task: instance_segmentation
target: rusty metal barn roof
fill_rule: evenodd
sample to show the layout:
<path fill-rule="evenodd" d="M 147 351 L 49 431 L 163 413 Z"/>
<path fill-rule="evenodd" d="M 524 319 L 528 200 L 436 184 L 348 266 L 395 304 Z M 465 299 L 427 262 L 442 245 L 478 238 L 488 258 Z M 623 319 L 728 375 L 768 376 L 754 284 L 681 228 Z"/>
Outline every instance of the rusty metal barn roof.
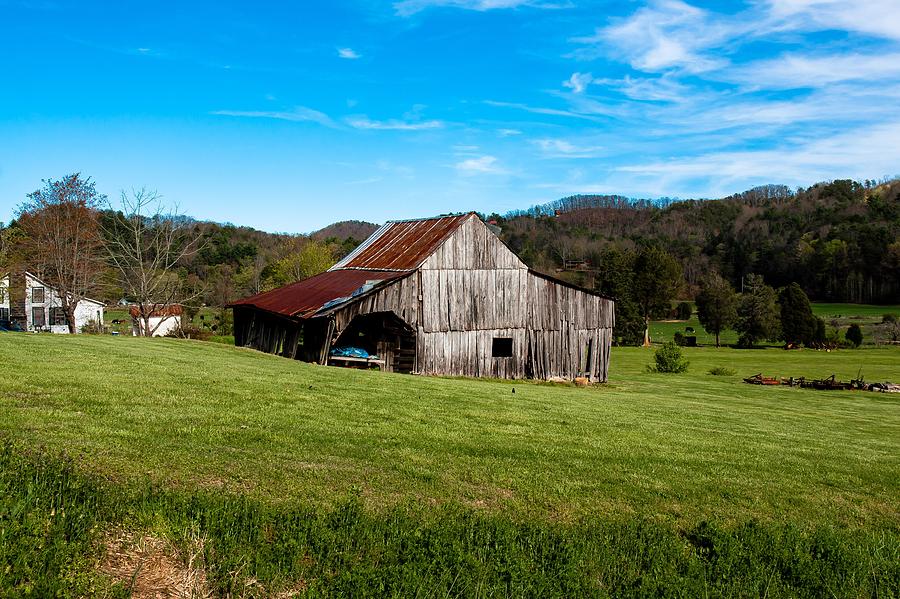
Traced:
<path fill-rule="evenodd" d="M 346 301 L 369 290 L 371 284 L 372 289 L 387 282 L 408 275 L 408 272 L 397 272 L 354 269 L 328 271 L 304 280 L 273 290 L 235 301 L 228 307 L 250 306 L 287 317 L 308 318 L 313 316 L 327 304 L 342 299 Z"/>
<path fill-rule="evenodd" d="M 335 271 L 342 269 L 373 269 L 397 271 L 410 271 L 415 269 L 438 248 L 440 244 L 474 213 L 468 213 L 462 215 L 400 221 L 389 221 L 381 227 L 351 253 L 330 270 Z"/>

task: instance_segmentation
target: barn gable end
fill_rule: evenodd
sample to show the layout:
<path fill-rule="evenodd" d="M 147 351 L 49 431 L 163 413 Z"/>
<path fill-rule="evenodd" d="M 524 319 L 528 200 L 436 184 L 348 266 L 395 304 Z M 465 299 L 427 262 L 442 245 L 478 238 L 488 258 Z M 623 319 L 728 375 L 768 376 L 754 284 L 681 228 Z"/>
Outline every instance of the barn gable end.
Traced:
<path fill-rule="evenodd" d="M 486 269 L 490 270 L 501 269 L 516 269 L 527 270 L 527 267 L 515 253 L 499 240 L 475 214 L 470 214 L 421 264 L 421 270 L 445 270 L 452 269 L 467 270 Z"/>

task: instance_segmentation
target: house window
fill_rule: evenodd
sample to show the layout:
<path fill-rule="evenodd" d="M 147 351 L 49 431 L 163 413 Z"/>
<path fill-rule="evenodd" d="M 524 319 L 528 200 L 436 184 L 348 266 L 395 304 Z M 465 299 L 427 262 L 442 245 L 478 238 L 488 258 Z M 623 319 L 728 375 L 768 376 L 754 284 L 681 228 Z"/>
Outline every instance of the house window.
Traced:
<path fill-rule="evenodd" d="M 9 316 L 10 316 L 8 308 L 0 307 L 0 321 L 9 321 Z"/>
<path fill-rule="evenodd" d="M 32 303 L 45 303 L 45 291 L 44 287 L 32 287 Z"/>
<path fill-rule="evenodd" d="M 32 307 L 32 326 L 35 328 L 42 328 L 46 326 L 46 315 L 44 307 Z"/>
<path fill-rule="evenodd" d="M 51 325 L 58 326 L 65 326 L 67 323 L 65 312 L 62 307 L 51 307 L 50 310 L 50 321 Z"/>
<path fill-rule="evenodd" d="M 506 337 L 494 337 L 492 345 L 492 357 L 497 358 L 501 358 L 512 357 L 513 353 L 513 339 Z"/>

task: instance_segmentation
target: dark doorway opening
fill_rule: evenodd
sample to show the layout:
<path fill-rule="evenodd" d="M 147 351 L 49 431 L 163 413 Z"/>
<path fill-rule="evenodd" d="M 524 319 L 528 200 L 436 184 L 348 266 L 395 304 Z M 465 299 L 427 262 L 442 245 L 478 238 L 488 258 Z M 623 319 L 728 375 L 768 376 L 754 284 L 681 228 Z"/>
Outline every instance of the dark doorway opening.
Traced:
<path fill-rule="evenodd" d="M 388 311 L 357 315 L 332 344 L 332 348 L 342 348 L 355 347 L 360 348 L 384 361 L 383 370 L 402 373 L 411 373 L 415 368 L 416 346 L 416 334 L 414 329 L 393 312 Z"/>

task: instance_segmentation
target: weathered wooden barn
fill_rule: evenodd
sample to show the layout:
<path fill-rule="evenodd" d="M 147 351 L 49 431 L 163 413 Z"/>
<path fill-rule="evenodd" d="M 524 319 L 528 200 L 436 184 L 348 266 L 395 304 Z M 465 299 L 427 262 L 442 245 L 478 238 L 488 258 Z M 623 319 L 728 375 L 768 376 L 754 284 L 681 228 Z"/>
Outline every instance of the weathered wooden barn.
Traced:
<path fill-rule="evenodd" d="M 331 349 L 349 346 L 360 347 L 378 356 L 384 370 L 409 373 L 537 379 L 586 377 L 595 382 L 607 379 L 614 312 L 612 299 L 529 269 L 474 213 L 463 215 L 386 223 L 338 264 L 320 275 L 232 303 L 236 344 L 287 357 L 324 364 L 331 362 Z"/>

